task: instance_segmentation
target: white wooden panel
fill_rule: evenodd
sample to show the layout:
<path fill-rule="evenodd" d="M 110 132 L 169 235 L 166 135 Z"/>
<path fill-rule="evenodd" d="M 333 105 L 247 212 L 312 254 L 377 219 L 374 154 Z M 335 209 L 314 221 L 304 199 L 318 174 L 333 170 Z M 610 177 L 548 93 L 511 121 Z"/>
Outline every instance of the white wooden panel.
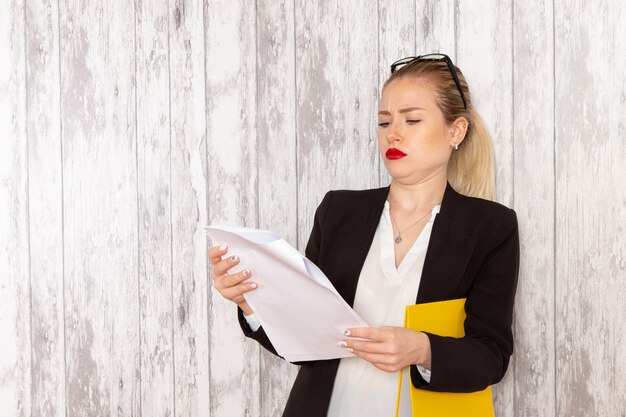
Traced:
<path fill-rule="evenodd" d="M 0 335 L 0 411 L 9 417 L 25 417 L 31 415 L 31 347 L 29 259 L 28 246 L 28 150 L 26 126 L 25 57 L 25 35 L 23 2 L 16 1 L 0 2 L 0 55 L 4 61 L 0 65 Z"/>
<path fill-rule="evenodd" d="M 67 409 L 67 416 L 139 415 L 139 368 L 137 230 L 136 164 L 135 133 L 135 97 L 133 93 L 134 53 L 133 47 L 134 27 L 132 5 L 120 0 L 96 4 L 73 1 L 59 4 L 60 23 L 61 119 L 63 159 L 63 216 L 65 297 Z"/>
<path fill-rule="evenodd" d="M 391 2 L 379 0 L 378 5 L 378 87 L 376 97 L 376 102 L 372 117 L 375 123 L 375 132 L 374 140 L 377 140 L 377 119 L 378 107 L 383 86 L 390 75 L 390 67 L 392 63 L 401 58 L 409 56 L 414 56 L 420 53 L 416 48 L 417 37 L 416 19 L 416 7 L 415 0 L 407 0 Z M 376 144 L 378 171 L 379 169 L 379 186 L 388 186 L 391 179 L 381 158 Z"/>
<path fill-rule="evenodd" d="M 141 334 L 141 409 L 143 415 L 165 416 L 176 415 L 174 385 L 173 311 L 172 243 L 171 148 L 170 128 L 169 17 L 167 2 L 155 0 L 139 2 L 136 7 L 136 34 L 137 154 L 139 241 L 140 328 Z"/>
<path fill-rule="evenodd" d="M 418 31 L 415 25 L 416 13 L 416 7 L 415 0 L 405 0 L 393 2 L 389 2 L 378 0 L 378 68 L 379 74 L 378 85 L 380 90 L 387 79 L 390 75 L 390 67 L 393 62 L 401 58 L 409 56 L 413 56 L 420 53 L 416 49 L 417 35 Z M 379 93 L 376 97 L 380 97 Z"/>
<path fill-rule="evenodd" d="M 456 46 L 457 64 L 465 76 L 470 88 L 475 108 L 484 120 L 492 136 L 496 162 L 496 175 L 497 201 L 511 207 L 513 202 L 513 142 L 512 97 L 513 93 L 512 78 L 512 3 L 493 0 L 482 0 L 469 2 L 458 2 L 456 12 Z M 514 416 L 514 393 L 515 361 L 511 360 L 508 371 L 502 382 L 494 386 L 494 401 L 497 416 Z"/>
<path fill-rule="evenodd" d="M 456 31 L 455 12 L 455 0 L 445 0 L 441 1 L 433 0 L 415 0 L 415 28 L 416 32 L 415 43 L 415 49 L 416 55 L 439 52 L 447 54 L 454 60 L 456 57 L 456 53 L 455 49 L 456 43 L 455 35 Z"/>
<path fill-rule="evenodd" d="M 625 328 L 626 306 L 625 300 L 626 254 L 626 188 L 624 184 L 626 152 L 625 140 L 626 112 L 626 39 L 625 14 L 622 2 L 561 1 L 555 11 L 556 189 L 556 320 L 557 416 L 618 416 L 626 414 L 626 341 Z"/>
<path fill-rule="evenodd" d="M 204 227 L 207 223 L 206 184 L 205 180 L 206 162 L 206 143 L 203 2 L 199 0 L 186 1 L 172 0 L 169 7 L 170 27 L 171 133 L 172 253 L 174 336 L 174 381 L 176 416 L 209 416 L 208 328 L 207 323 L 208 290 L 206 277 L 208 265 L 207 252 L 207 239 Z"/>
<path fill-rule="evenodd" d="M 536 3 L 514 2 L 514 94 L 513 98 L 514 114 L 514 207 L 517 213 L 520 232 L 521 259 L 515 313 L 515 353 L 513 358 L 515 366 L 515 416 L 553 416 L 555 411 L 555 399 L 554 280 L 554 170 L 554 134 L 553 31 L 553 2 L 542 2 Z"/>
<path fill-rule="evenodd" d="M 210 223 L 227 223 L 250 227 L 257 227 L 257 184 L 256 69 L 255 4 L 247 1 L 231 2 L 211 0 L 206 3 L 205 24 L 207 83 L 207 134 L 209 219 Z M 211 416 L 224 417 L 249 415 L 255 416 L 260 414 L 259 380 L 259 347 L 256 342 L 244 339 L 236 319 L 236 307 L 212 288 L 209 309 L 209 345 Z M 241 269 L 232 268 L 233 274 Z"/>
<path fill-rule="evenodd" d="M 294 1 L 277 2 L 269 0 L 259 2 L 257 6 L 257 72 L 258 88 L 257 101 L 258 139 L 258 199 L 259 213 L 258 224 L 260 228 L 269 229 L 280 235 L 294 246 L 297 246 L 297 192 L 295 106 L 295 64 Z M 281 416 L 298 368 L 261 348 L 260 388 L 261 416 Z"/>
<path fill-rule="evenodd" d="M 298 229 L 298 240 L 300 249 L 304 249 L 310 233 L 315 210 L 326 192 L 331 189 L 349 188 L 354 189 L 370 188 L 378 185 L 378 155 L 376 133 L 376 121 L 378 81 L 378 55 L 377 51 L 378 35 L 373 29 L 378 25 L 377 3 L 369 1 L 339 2 L 324 0 L 316 4 L 305 1 L 296 1 L 296 92 L 297 103 L 296 124 L 298 142 L 298 214 L 300 221 Z"/>
<path fill-rule="evenodd" d="M 56 1 L 44 1 L 35 3 L 26 3 L 27 76 L 26 81 L 28 95 L 27 128 L 29 135 L 29 194 L 30 230 L 32 330 L 32 414 L 56 417 L 65 416 L 65 387 L 63 277 L 62 160 L 61 149 L 58 11 Z"/>

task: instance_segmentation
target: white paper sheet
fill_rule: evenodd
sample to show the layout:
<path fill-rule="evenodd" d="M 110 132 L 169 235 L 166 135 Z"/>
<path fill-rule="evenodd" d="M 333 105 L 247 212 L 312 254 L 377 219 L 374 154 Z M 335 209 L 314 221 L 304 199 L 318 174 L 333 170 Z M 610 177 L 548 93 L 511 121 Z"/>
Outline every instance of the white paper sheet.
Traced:
<path fill-rule="evenodd" d="M 241 260 L 237 267 L 230 270 L 231 274 L 247 269 L 253 272 L 251 280 L 258 283 L 258 288 L 244 295 L 279 355 L 291 362 L 341 358 L 355 355 L 338 346 L 338 342 L 344 339 L 343 331 L 348 328 L 368 326 L 341 297 L 321 270 L 280 237 L 267 230 L 230 227 L 214 225 L 206 228 L 214 246 L 227 244 L 229 248 L 227 256 L 238 255 Z"/>

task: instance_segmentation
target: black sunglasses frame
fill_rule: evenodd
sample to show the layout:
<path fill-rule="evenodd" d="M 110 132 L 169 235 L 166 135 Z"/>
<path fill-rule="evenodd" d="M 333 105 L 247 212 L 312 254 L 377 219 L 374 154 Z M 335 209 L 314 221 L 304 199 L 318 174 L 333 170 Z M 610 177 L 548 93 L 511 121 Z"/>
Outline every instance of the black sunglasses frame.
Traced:
<path fill-rule="evenodd" d="M 467 109 L 467 103 L 459 81 L 457 73 L 451 59 L 447 55 L 443 54 L 436 53 L 434 54 L 430 54 L 413 57 L 406 57 L 398 60 L 391 64 L 391 72 L 392 74 L 397 70 L 399 66 L 403 66 L 416 61 L 428 61 L 445 62 L 447 65 L 452 75 L 463 102 L 464 104 L 464 108 Z"/>

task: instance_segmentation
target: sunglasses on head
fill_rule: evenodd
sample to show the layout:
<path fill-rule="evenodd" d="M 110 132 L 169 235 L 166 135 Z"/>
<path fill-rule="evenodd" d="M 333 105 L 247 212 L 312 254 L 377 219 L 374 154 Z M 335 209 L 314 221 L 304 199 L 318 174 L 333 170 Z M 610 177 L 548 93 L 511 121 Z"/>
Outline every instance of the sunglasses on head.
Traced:
<path fill-rule="evenodd" d="M 453 64 L 451 60 L 447 55 L 443 54 L 436 53 L 434 54 L 421 55 L 416 57 L 406 57 L 398 60 L 391 64 L 391 73 L 393 74 L 398 68 L 406 65 L 415 61 L 428 61 L 445 62 L 447 65 L 452 75 L 463 102 L 464 104 L 464 108 L 467 109 L 467 103 L 458 78 L 457 73 Z"/>

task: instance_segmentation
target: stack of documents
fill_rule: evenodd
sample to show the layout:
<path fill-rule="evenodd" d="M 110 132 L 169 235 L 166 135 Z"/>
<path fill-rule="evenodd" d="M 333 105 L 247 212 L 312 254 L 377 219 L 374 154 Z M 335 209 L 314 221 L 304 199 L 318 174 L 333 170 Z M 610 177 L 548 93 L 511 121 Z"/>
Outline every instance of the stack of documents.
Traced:
<path fill-rule="evenodd" d="M 214 246 L 228 244 L 228 256 L 238 255 L 241 260 L 237 267 L 230 270 L 231 274 L 247 269 L 252 272 L 251 280 L 258 283 L 258 288 L 244 295 L 278 354 L 290 362 L 341 358 L 355 355 L 338 346 L 338 342 L 346 338 L 342 332 L 348 328 L 369 327 L 344 300 L 319 268 L 284 240 L 267 230 L 221 226 L 214 225 L 206 228 Z"/>

